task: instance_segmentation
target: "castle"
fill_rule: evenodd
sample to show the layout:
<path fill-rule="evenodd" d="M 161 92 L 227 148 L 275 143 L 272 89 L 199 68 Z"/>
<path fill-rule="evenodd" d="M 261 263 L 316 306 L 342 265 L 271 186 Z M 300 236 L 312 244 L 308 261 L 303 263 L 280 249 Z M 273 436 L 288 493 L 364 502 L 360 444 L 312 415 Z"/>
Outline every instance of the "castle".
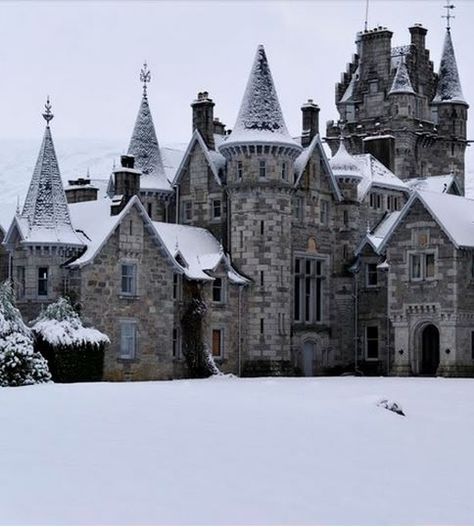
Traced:
<path fill-rule="evenodd" d="M 319 107 L 311 100 L 302 105 L 302 134 L 296 139 L 287 131 L 264 47 L 257 50 L 234 129 L 228 130 L 214 115 L 214 101 L 202 91 L 192 103 L 193 133 L 185 153 L 160 149 L 146 93 L 151 74 L 145 65 L 142 71 L 143 93 L 128 150 L 111 176 L 104 197 L 88 178 L 77 179 L 64 190 L 50 128 L 52 116 L 49 100 L 45 109 L 46 130 L 23 209 L 15 215 L 3 241 L 9 256 L 8 273 L 15 286 L 17 303 L 27 321 L 37 316 L 42 306 L 62 295 L 70 295 L 80 307 L 83 319 L 107 334 L 112 339 L 105 356 L 105 380 L 176 379 L 188 375 L 184 354 L 197 334 L 222 371 L 243 375 L 317 375 L 359 370 L 367 374 L 474 375 L 474 202 L 463 197 L 467 110 L 460 83 L 450 29 L 447 29 L 439 71 L 435 71 L 424 42 L 428 30 L 417 24 L 410 28 L 411 44 L 393 49 L 391 31 L 381 27 L 357 34 L 357 51 L 335 89 L 339 120 L 328 123 L 325 138 L 320 135 Z M 197 305 L 201 307 L 197 323 L 187 324 Z M 333 154 L 329 160 L 322 143 L 326 141 Z"/>

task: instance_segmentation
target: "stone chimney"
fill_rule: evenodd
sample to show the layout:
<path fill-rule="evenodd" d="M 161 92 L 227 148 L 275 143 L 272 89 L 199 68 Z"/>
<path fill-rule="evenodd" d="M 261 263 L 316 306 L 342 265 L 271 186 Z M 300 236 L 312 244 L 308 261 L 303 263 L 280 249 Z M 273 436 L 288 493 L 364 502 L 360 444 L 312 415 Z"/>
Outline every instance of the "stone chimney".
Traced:
<path fill-rule="evenodd" d="M 301 144 L 304 148 L 308 146 L 311 142 L 315 135 L 319 134 L 319 113 L 320 109 L 318 105 L 314 103 L 312 99 L 308 99 L 307 103 L 303 104 L 301 108 L 302 114 L 302 131 Z"/>
<path fill-rule="evenodd" d="M 213 133 L 214 135 L 214 118 L 213 111 L 215 104 L 209 97 L 208 92 L 199 92 L 196 101 L 195 99 L 191 105 L 192 109 L 192 124 L 193 132 L 197 129 L 200 133 L 208 148 L 214 150 L 215 148 Z"/>
<path fill-rule="evenodd" d="M 409 30 L 411 37 L 411 44 L 417 47 L 417 53 L 421 54 L 425 49 L 425 38 L 427 33 L 427 29 L 425 29 L 422 25 L 417 23 L 410 27 Z"/>
<path fill-rule="evenodd" d="M 74 180 L 68 180 L 69 186 L 65 188 L 66 196 L 68 203 L 76 203 L 88 201 L 94 201 L 98 199 L 98 188 L 91 184 L 91 180 L 88 174 L 86 178 L 80 177 Z"/>
<path fill-rule="evenodd" d="M 215 117 L 213 123 L 214 133 L 220 135 L 225 136 L 226 134 L 226 129 L 225 131 L 226 126 L 225 124 L 221 122 L 219 118 Z"/>
<path fill-rule="evenodd" d="M 141 172 L 133 167 L 135 162 L 134 156 L 128 155 L 121 155 L 121 166 L 113 171 L 115 192 L 112 199 L 111 214 L 115 215 L 119 214 L 134 195 L 138 195 L 140 188 L 140 180 Z"/>

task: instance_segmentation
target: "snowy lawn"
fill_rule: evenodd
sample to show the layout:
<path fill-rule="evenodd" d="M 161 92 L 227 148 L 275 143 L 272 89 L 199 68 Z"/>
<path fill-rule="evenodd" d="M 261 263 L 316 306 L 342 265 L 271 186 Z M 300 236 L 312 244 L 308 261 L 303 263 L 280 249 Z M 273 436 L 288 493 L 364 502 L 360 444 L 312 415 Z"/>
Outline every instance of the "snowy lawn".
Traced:
<path fill-rule="evenodd" d="M 474 524 L 474 380 L 371 378 L 344 378 L 216 380 L 109 384 L 43 385 L 21 388 L 0 388 L 0 522 L 4 524 L 288 524 Z M 376 406 L 376 402 L 384 396 L 402 404 L 406 418 Z"/>

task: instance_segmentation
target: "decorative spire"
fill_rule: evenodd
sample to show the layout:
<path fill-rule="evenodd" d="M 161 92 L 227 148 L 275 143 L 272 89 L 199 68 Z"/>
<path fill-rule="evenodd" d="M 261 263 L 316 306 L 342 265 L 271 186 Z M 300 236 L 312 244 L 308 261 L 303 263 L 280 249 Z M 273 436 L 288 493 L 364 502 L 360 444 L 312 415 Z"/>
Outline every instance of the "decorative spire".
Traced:
<path fill-rule="evenodd" d="M 462 104 L 467 105 L 462 91 L 455 55 L 450 29 L 447 28 L 445 36 L 438 77 L 438 82 L 436 94 L 433 100 L 433 104 L 449 103 Z"/>
<path fill-rule="evenodd" d="M 285 123 L 264 48 L 261 44 L 257 50 L 237 119 L 231 134 L 221 146 L 222 150 L 230 143 L 272 143 L 290 145 L 298 149 L 302 149 L 290 136 Z"/>
<path fill-rule="evenodd" d="M 48 94 L 47 99 L 47 100 L 45 104 L 45 111 L 42 115 L 45 120 L 46 120 L 47 126 L 48 128 L 50 122 L 54 117 L 54 116 L 51 111 L 52 105 L 51 105 L 49 96 Z"/>
<path fill-rule="evenodd" d="M 147 83 L 151 82 L 151 72 L 148 68 L 146 60 L 143 65 L 143 67 L 140 72 L 140 80 L 143 84 L 143 97 L 147 98 Z"/>
<path fill-rule="evenodd" d="M 147 97 L 147 84 L 151 79 L 151 74 L 145 61 L 140 75 L 140 79 L 143 83 L 143 94 L 131 139 L 129 145 L 127 154 L 135 156 L 135 168 L 141 171 L 145 175 L 155 176 L 159 178 L 160 182 L 156 181 L 157 188 L 164 185 L 169 187 L 166 178 L 159 145 Z M 148 182 L 153 185 L 152 181 Z"/>
<path fill-rule="evenodd" d="M 406 65 L 404 53 L 402 51 L 401 55 L 401 59 L 399 62 L 395 76 L 394 76 L 392 85 L 388 95 L 397 94 L 415 94 L 414 90 L 412 86 L 408 70 Z"/>
<path fill-rule="evenodd" d="M 64 191 L 49 123 L 52 119 L 51 106 L 48 98 L 43 116 L 47 123 L 40 150 L 21 215 L 28 223 L 29 231 L 26 241 L 37 243 L 49 243 L 69 245 L 82 245 L 73 228 L 71 222 L 67 200 Z"/>
<path fill-rule="evenodd" d="M 442 15 L 442 18 L 446 18 L 446 28 L 449 32 L 450 30 L 450 22 L 451 18 L 455 18 L 455 16 L 451 14 L 451 10 L 455 9 L 455 5 L 451 3 L 447 2 L 446 6 L 442 6 L 446 9 L 446 15 Z"/>

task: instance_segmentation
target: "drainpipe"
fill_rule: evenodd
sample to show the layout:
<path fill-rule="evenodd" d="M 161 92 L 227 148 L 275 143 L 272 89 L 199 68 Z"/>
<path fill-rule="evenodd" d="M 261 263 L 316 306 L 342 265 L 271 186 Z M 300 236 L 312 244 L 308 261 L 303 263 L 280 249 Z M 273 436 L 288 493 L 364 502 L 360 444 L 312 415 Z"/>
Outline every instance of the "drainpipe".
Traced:
<path fill-rule="evenodd" d="M 239 287 L 238 306 L 238 375 L 240 378 L 242 373 L 241 354 L 241 321 L 242 295 L 242 291 L 244 286 L 240 285 Z"/>

